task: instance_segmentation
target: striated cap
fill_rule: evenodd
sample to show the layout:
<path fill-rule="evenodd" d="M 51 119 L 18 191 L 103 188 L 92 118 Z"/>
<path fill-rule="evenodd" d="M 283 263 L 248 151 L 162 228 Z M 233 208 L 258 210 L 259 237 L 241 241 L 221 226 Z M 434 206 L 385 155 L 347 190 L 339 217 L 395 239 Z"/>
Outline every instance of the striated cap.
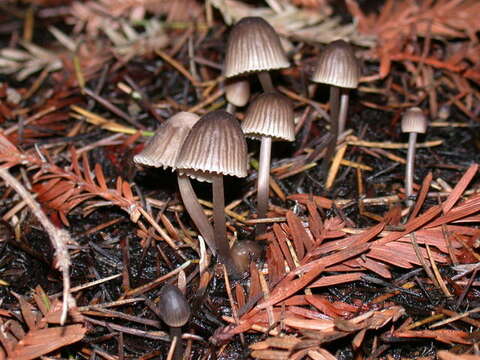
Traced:
<path fill-rule="evenodd" d="M 411 132 L 420 133 L 425 133 L 427 128 L 427 120 L 421 109 L 417 107 L 413 107 L 406 110 L 402 118 L 401 123 L 401 128 L 402 132 L 406 132 L 411 133 Z"/>
<path fill-rule="evenodd" d="M 318 83 L 323 83 L 339 87 L 348 88 L 357 88 L 360 76 L 360 68 L 354 53 L 353 49 L 350 44 L 342 40 L 338 40 L 329 44 L 319 56 L 314 73 L 311 80 Z"/>
<path fill-rule="evenodd" d="M 238 107 L 242 107 L 246 105 L 250 97 L 250 84 L 248 79 L 242 78 L 235 78 L 231 79 L 227 79 L 225 83 L 225 95 L 228 102 Z"/>
<path fill-rule="evenodd" d="M 236 119 L 230 114 L 222 110 L 218 110 L 209 113 L 201 117 L 199 121 L 193 126 L 183 145 L 177 161 L 177 167 L 181 172 L 186 174 L 201 181 L 209 181 L 209 174 L 218 174 L 245 177 L 247 174 L 247 147 L 245 137 Z"/>
<path fill-rule="evenodd" d="M 179 112 L 163 123 L 158 129 L 153 137 L 148 142 L 144 149 L 138 154 L 134 156 L 134 162 L 144 165 L 167 168 L 170 167 L 174 170 L 176 167 L 176 161 L 181 147 L 190 130 L 200 117 L 195 114 L 187 112 Z"/>
<path fill-rule="evenodd" d="M 191 313 L 190 305 L 182 292 L 175 285 L 165 284 L 160 291 L 158 305 L 159 315 L 166 324 L 171 327 L 182 327 L 187 323 L 190 317 Z"/>
<path fill-rule="evenodd" d="M 260 17 L 245 17 L 235 24 L 229 35 L 226 52 L 224 73 L 227 78 L 246 73 L 264 71 L 289 67 L 289 62 L 281 45 L 278 35 L 270 24 Z"/>
<path fill-rule="evenodd" d="M 272 92 L 262 94 L 256 98 L 254 102 L 249 106 L 245 118 L 241 124 L 243 132 L 248 136 L 255 137 L 267 136 L 279 140 L 294 141 L 295 137 L 294 128 L 294 116 L 293 107 L 289 99 L 277 93 Z"/>

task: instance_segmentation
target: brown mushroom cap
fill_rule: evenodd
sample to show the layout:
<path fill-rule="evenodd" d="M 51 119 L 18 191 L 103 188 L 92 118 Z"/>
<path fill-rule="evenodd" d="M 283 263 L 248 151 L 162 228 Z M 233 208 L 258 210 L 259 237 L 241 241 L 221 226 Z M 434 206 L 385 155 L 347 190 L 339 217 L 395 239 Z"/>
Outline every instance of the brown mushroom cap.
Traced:
<path fill-rule="evenodd" d="M 225 83 L 225 95 L 228 102 L 238 107 L 242 107 L 246 105 L 250 97 L 250 82 L 245 78 L 241 77 L 237 77 L 232 79 L 228 79 Z"/>
<path fill-rule="evenodd" d="M 405 111 L 401 121 L 401 128 L 402 132 L 415 133 L 425 133 L 427 128 L 427 120 L 421 109 L 417 107 L 412 107 Z"/>
<path fill-rule="evenodd" d="M 289 67 L 289 62 L 282 47 L 279 37 L 271 25 L 261 17 L 245 17 L 235 24 L 229 36 L 226 52 L 224 73 L 227 78 L 246 73 L 264 71 Z"/>
<path fill-rule="evenodd" d="M 245 177 L 247 174 L 247 147 L 245 137 L 236 119 L 230 114 L 222 110 L 218 110 L 209 113 L 201 117 L 199 121 L 194 125 L 187 137 L 181 149 L 177 162 L 177 167 L 181 172 L 186 174 L 201 181 L 209 181 L 209 174 L 218 174 Z"/>
<path fill-rule="evenodd" d="M 339 87 L 348 88 L 357 88 L 360 76 L 360 68 L 351 45 L 342 40 L 338 40 L 329 44 L 319 56 L 314 73 L 311 80 L 318 83 L 323 83 Z"/>
<path fill-rule="evenodd" d="M 159 315 L 166 324 L 171 327 L 182 327 L 188 322 L 191 312 L 190 306 L 187 300 L 181 291 L 176 286 L 168 284 L 165 284 L 160 291 L 158 305 Z"/>
<path fill-rule="evenodd" d="M 285 96 L 272 92 L 262 94 L 256 98 L 254 102 L 248 108 L 245 118 L 242 122 L 242 129 L 247 136 L 258 138 L 262 136 L 267 136 L 279 140 L 294 141 L 295 137 L 294 128 L 294 115 L 292 103 Z"/>
<path fill-rule="evenodd" d="M 134 156 L 134 162 L 144 165 L 164 168 L 171 167 L 173 171 L 176 167 L 176 161 L 181 147 L 190 130 L 200 117 L 195 114 L 187 112 L 180 112 L 171 117 L 158 128 L 155 134 L 148 142 L 144 149 L 138 154 Z"/>

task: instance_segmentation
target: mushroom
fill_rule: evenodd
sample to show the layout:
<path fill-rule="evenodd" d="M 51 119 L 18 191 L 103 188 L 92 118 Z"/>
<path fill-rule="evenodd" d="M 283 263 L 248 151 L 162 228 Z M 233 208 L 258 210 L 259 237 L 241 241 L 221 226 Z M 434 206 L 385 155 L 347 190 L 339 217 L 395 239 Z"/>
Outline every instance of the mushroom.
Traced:
<path fill-rule="evenodd" d="M 235 112 L 235 107 L 242 107 L 246 105 L 249 99 L 250 95 L 250 84 L 247 78 L 241 77 L 234 77 L 236 78 L 227 79 L 225 85 L 225 95 L 228 102 L 227 109 L 226 111 L 232 114 Z"/>
<path fill-rule="evenodd" d="M 294 116 L 293 107 L 290 101 L 286 97 L 275 92 L 260 94 L 248 108 L 245 118 L 242 122 L 242 129 L 246 136 L 257 138 L 261 138 L 258 178 L 257 179 L 257 215 L 260 219 L 266 217 L 268 207 L 270 164 L 272 139 L 279 140 L 292 141 L 295 139 L 294 126 Z M 257 225 L 257 234 L 262 232 L 266 229 L 264 224 Z"/>
<path fill-rule="evenodd" d="M 237 270 L 242 274 L 248 271 L 249 269 L 250 262 L 257 260 L 261 256 L 262 250 L 261 246 L 257 242 L 249 240 L 242 241 L 237 241 L 231 249 L 231 254 L 232 258 Z"/>
<path fill-rule="evenodd" d="M 338 137 L 344 131 L 348 107 L 348 89 L 357 88 L 360 75 L 360 68 L 352 47 L 346 42 L 342 40 L 338 40 L 329 44 L 319 56 L 312 80 L 317 83 L 330 84 L 330 121 L 332 138 L 329 143 L 322 168 L 325 173 L 334 153 Z M 339 104 L 340 91 L 342 93 L 340 106 Z"/>
<path fill-rule="evenodd" d="M 170 118 L 161 125 L 142 151 L 134 157 L 134 162 L 144 165 L 155 167 L 170 168 L 175 171 L 177 158 L 181 147 L 190 130 L 200 117 L 196 114 L 185 112 L 180 112 Z M 181 196 L 186 209 L 204 239 L 214 255 L 216 254 L 216 248 L 214 245 L 214 236 L 213 229 L 198 201 L 198 199 L 187 176 L 177 173 L 177 180 Z"/>
<path fill-rule="evenodd" d="M 214 232 L 215 244 L 220 262 L 224 263 L 232 275 L 239 275 L 231 258 L 226 235 L 226 229 L 223 175 L 242 177 L 247 176 L 247 148 L 246 141 L 239 124 L 231 114 L 221 110 L 217 110 L 203 115 L 193 127 L 185 140 L 178 157 L 177 166 L 180 171 L 200 181 L 212 182 L 213 190 Z"/>
<path fill-rule="evenodd" d="M 277 34 L 271 25 L 261 17 L 244 17 L 235 24 L 229 36 L 226 50 L 224 74 L 226 78 L 229 78 L 248 73 L 256 72 L 265 92 L 274 91 L 270 75 L 267 71 L 277 69 L 286 68 L 290 66 Z"/>
<path fill-rule="evenodd" d="M 160 291 L 159 295 L 158 312 L 163 322 L 169 326 L 172 340 L 176 337 L 177 341 L 174 353 L 174 360 L 181 360 L 183 356 L 183 346 L 181 340 L 182 332 L 181 328 L 189 321 L 191 314 L 190 305 L 182 292 L 176 286 L 169 284 L 165 284 Z"/>
<path fill-rule="evenodd" d="M 405 176 L 405 189 L 407 200 L 407 205 L 410 206 L 414 203 L 410 198 L 413 194 L 413 183 L 414 163 L 416 148 L 417 133 L 425 133 L 427 128 L 427 120 L 421 109 L 417 107 L 411 107 L 404 114 L 401 121 L 401 129 L 403 133 L 409 133 L 409 138 L 407 154 L 407 160 Z"/>

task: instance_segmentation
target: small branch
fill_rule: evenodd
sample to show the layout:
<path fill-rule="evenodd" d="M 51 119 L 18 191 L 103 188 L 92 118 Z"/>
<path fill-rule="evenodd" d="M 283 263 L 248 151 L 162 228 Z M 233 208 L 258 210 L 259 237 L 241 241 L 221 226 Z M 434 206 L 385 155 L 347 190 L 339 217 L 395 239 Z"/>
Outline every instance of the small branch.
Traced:
<path fill-rule="evenodd" d="M 69 269 L 71 262 L 67 248 L 67 244 L 73 242 L 68 232 L 54 226 L 42 210 L 39 204 L 18 180 L 10 174 L 8 170 L 4 168 L 0 168 L 0 177 L 21 196 L 27 205 L 32 211 L 42 225 L 49 236 L 55 249 L 56 262 L 55 267 L 59 269 L 62 273 L 63 281 L 63 302 L 61 320 L 62 325 L 65 323 L 70 302 L 74 300 L 70 295 L 70 286 Z"/>

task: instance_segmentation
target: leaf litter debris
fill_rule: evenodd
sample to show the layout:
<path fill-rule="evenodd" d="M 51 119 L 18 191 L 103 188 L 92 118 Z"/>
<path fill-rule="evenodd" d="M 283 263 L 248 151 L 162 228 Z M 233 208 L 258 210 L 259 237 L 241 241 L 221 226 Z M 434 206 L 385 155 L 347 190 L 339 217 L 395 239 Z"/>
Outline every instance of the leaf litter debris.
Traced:
<path fill-rule="evenodd" d="M 239 343 L 245 356 L 262 359 L 336 359 L 346 347 L 359 358 L 385 358 L 405 341 L 426 339 L 451 346 L 436 353 L 440 359 L 477 359 L 478 301 L 478 254 L 480 195 L 478 191 L 478 159 L 459 154 L 456 162 L 447 164 L 445 129 L 474 128 L 479 114 L 480 50 L 477 0 L 402 1 L 386 0 L 377 10 L 368 12 L 356 0 L 346 0 L 347 18 L 330 1 L 268 0 L 265 6 L 234 0 L 164 2 L 155 0 L 108 1 L 33 0 L 22 7 L 10 0 L 1 5 L 6 26 L 1 28 L 0 82 L 0 161 L 2 168 L 5 231 L 1 243 L 0 289 L 5 297 L 0 309 L 0 358 L 31 359 L 71 352 L 81 357 L 161 359 L 170 346 L 164 325 L 154 316 L 157 290 L 164 282 L 173 282 L 185 291 L 197 313 L 183 335 L 188 356 L 236 358 L 234 345 Z M 276 27 L 296 65 L 278 75 L 290 79 L 278 88 L 296 103 L 298 144 L 293 156 L 273 163 L 271 187 L 275 197 L 268 215 L 269 231 L 260 239 L 266 246 L 263 262 L 250 264 L 250 275 L 225 289 L 205 245 L 183 215 L 184 208 L 171 193 L 162 197 L 134 182 L 126 163 L 141 147 L 141 136 L 151 136 L 151 129 L 175 112 L 187 110 L 201 114 L 224 106 L 221 62 L 227 26 L 246 16 L 262 16 Z M 325 124 L 327 106 L 311 95 L 315 88 L 299 85 L 310 72 L 320 44 L 325 44 L 340 37 L 355 44 L 366 67 L 357 99 L 364 109 L 383 112 L 391 119 L 384 132 L 391 135 L 403 108 L 423 104 L 428 110 L 437 137 L 419 145 L 436 159 L 424 176 L 413 209 L 402 208 L 405 195 L 401 187 L 384 188 L 366 183 L 365 176 L 378 176 L 380 163 L 394 169 L 404 163 L 401 138 L 385 141 L 360 128 L 344 135 L 329 175 L 331 192 L 302 192 L 286 182 L 310 179 L 323 155 L 321 140 L 314 139 Z M 55 252 L 51 260 L 62 273 L 63 296 L 54 285 L 47 292 L 37 283 L 19 295 L 14 283 L 16 270 L 7 267 L 13 256 L 6 249 L 21 249 L 31 256 L 45 259 L 27 241 L 27 212 L 48 214 L 47 225 L 76 236 L 51 238 Z M 226 206 L 231 241 L 254 228 L 249 204 L 253 189 Z M 86 264 L 90 276 L 79 276 L 68 266 L 78 267 L 88 251 L 92 260 L 116 265 L 109 272 Z M 123 223 L 123 215 L 93 217 L 107 209 L 123 209 L 135 231 L 107 233 Z M 340 185 L 347 178 L 358 191 L 347 197 L 338 196 Z M 16 197 L 10 173 L 20 180 L 27 198 Z M 142 278 L 147 261 L 156 262 L 155 271 Z M 454 170 L 447 184 L 436 169 Z M 200 200 L 206 214 L 211 216 L 211 203 Z M 139 242 L 138 260 L 134 258 L 132 242 Z M 448 121 L 453 114 L 464 121 Z M 48 41 L 37 34 L 44 30 Z M 31 205 L 39 202 L 42 211 Z M 161 342 L 153 345 L 147 339 Z"/>

